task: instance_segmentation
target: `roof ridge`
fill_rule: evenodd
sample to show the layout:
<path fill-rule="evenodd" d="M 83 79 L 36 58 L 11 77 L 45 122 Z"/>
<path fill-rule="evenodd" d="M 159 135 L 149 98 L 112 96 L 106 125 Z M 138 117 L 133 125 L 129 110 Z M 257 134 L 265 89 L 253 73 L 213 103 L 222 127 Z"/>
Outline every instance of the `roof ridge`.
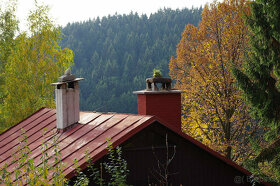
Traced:
<path fill-rule="evenodd" d="M 153 115 L 146 115 L 134 113 L 124 113 L 110 112 L 103 112 L 89 111 L 81 111 L 79 112 L 90 113 L 94 113 L 107 114 L 111 114 L 118 115 L 122 114 L 124 115 L 139 116 L 155 116 Z"/>

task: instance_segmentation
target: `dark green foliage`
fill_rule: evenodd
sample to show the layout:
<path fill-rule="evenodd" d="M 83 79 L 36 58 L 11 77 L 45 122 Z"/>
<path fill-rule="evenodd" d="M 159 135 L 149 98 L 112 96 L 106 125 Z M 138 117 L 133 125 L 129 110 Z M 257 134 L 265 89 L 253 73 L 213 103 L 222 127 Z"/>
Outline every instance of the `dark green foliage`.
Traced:
<path fill-rule="evenodd" d="M 85 157 L 87 160 L 87 167 L 85 170 L 81 170 L 81 168 L 79 168 L 78 162 L 75 158 L 74 162 L 77 175 L 76 176 L 70 183 L 70 185 L 78 186 L 83 185 L 83 186 L 92 185 L 101 185 L 99 186 L 106 185 L 112 185 L 123 186 L 127 185 L 127 177 L 129 173 L 129 171 L 127 167 L 127 163 L 122 157 L 122 152 L 121 147 L 117 146 L 114 150 L 112 144 L 108 139 L 107 142 L 107 147 L 108 153 L 106 156 L 106 161 L 102 163 L 100 163 L 100 168 L 96 167 L 92 161 L 89 155 L 88 150 L 85 152 Z M 104 173 L 106 174 L 104 179 L 103 177 L 104 177 Z M 103 168 L 104 166 L 104 170 L 103 172 Z"/>
<path fill-rule="evenodd" d="M 127 167 L 127 162 L 122 158 L 122 154 L 121 147 L 117 146 L 115 150 L 113 150 L 113 147 L 111 142 L 109 141 L 107 141 L 108 145 L 107 146 L 108 151 L 109 151 L 108 155 L 108 159 L 109 161 L 104 163 L 105 169 L 107 173 L 111 176 L 110 183 L 107 184 L 110 185 L 119 185 L 117 186 L 123 185 L 123 186 L 128 184 L 126 182 L 129 171 Z"/>
<path fill-rule="evenodd" d="M 269 162 L 269 165 L 276 179 L 280 180 L 280 142 L 279 144 L 280 136 L 280 86 L 279 82 L 280 74 L 280 0 L 257 0 L 251 3 L 251 15 L 246 18 L 246 20 L 252 33 L 251 40 L 251 50 L 248 56 L 248 61 L 243 71 L 234 68 L 233 72 L 237 79 L 238 85 L 243 92 L 247 101 L 251 107 L 251 111 L 254 117 L 259 120 L 259 123 L 263 126 L 268 128 L 265 137 L 268 142 L 268 146 L 261 150 L 255 161 L 255 169 L 257 167 L 256 163 L 261 162 Z"/>
<path fill-rule="evenodd" d="M 89 179 L 85 173 L 83 172 L 82 171 L 79 167 L 77 159 L 74 159 L 74 163 L 76 170 L 75 170 L 77 174 L 76 178 L 77 176 L 76 180 L 75 180 L 73 185 L 76 186 L 87 186 L 89 183 Z"/>
<path fill-rule="evenodd" d="M 168 76 L 168 67 L 170 56 L 175 55 L 176 51 L 176 46 L 178 42 L 186 24 L 191 24 L 198 25 L 202 8 L 198 9 L 192 9 L 174 10 L 168 9 L 160 10 L 156 13 L 152 14 L 148 18 L 146 14 L 140 16 L 136 13 L 131 13 L 128 15 L 116 15 L 100 18 L 79 23 L 68 24 L 62 31 L 65 35 L 61 43 L 62 48 L 67 47 L 73 50 L 75 54 L 75 65 L 72 69 L 77 76 L 84 77 L 85 81 L 81 85 L 81 110 L 88 110 L 123 112 L 137 113 L 137 101 L 136 96 L 132 94 L 132 91 L 143 89 L 145 86 L 145 78 L 153 76 L 152 71 L 154 68 L 161 69 L 163 76 Z"/>

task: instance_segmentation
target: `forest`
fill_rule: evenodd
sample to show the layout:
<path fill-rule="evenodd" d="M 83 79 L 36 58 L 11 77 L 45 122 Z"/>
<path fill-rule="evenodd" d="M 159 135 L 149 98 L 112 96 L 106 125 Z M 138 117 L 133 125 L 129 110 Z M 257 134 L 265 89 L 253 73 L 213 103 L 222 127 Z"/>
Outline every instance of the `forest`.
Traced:
<path fill-rule="evenodd" d="M 140 15 L 132 12 L 126 16 L 117 14 L 80 22 L 70 23 L 64 27 L 58 27 L 49 17 L 49 7 L 35 4 L 35 9 L 31 11 L 28 18 L 28 32 L 20 31 L 16 14 L 16 1 L 9 1 L 4 10 L 0 9 L 0 133 L 9 135 L 10 128 L 35 113 L 42 107 L 55 108 L 54 87 L 49 86 L 67 69 L 71 67 L 72 73 L 86 79 L 80 83 L 81 95 L 81 110 L 104 112 L 137 113 L 136 95 L 131 92 L 145 88 L 145 79 L 154 75 L 153 71 L 171 78 L 175 88 L 185 91 L 181 97 L 181 131 L 218 153 L 224 158 L 241 166 L 253 173 L 253 179 L 258 178 L 276 185 L 280 184 L 280 67 L 280 0 L 262 0 L 255 1 L 245 0 L 225 0 L 221 2 L 215 1 L 200 8 L 184 9 L 162 9 L 150 15 Z M 46 151 L 48 143 L 55 148 L 54 178 L 60 183 L 66 182 L 60 160 L 55 137 L 53 142 L 43 143 L 41 150 L 43 166 L 34 166 L 25 132 L 21 130 L 23 138 L 18 141 L 20 154 L 17 165 L 19 169 L 26 168 L 24 175 L 40 185 L 40 176 L 44 177 L 43 184 L 48 183 L 48 155 Z M 5 166 L 0 171 L 2 182 L 11 184 L 10 174 Z M 78 164 L 75 168 L 79 176 L 83 175 Z M 121 179 L 121 183 L 126 183 L 125 175 Z M 117 171 L 113 176 L 120 175 Z M 118 171 L 118 164 L 114 169 Z"/>
<path fill-rule="evenodd" d="M 198 8 L 188 9 L 186 8 L 181 10 L 164 9 L 150 15 L 140 15 L 132 12 L 128 15 L 114 15 L 87 21 L 68 24 L 66 27 L 62 28 L 63 38 L 61 42 L 62 48 L 68 48 L 74 51 L 74 65 L 71 71 L 78 76 L 86 79 L 80 84 L 81 94 L 81 110 L 87 110 L 105 112 L 137 113 L 137 101 L 136 97 L 132 92 L 137 90 L 141 90 L 145 88 L 145 79 L 151 77 L 154 68 L 160 69 L 163 75 L 168 77 L 169 69 L 168 69 L 170 57 L 176 53 L 176 46 L 180 40 L 181 34 L 187 24 L 198 25 L 201 18 L 202 8 Z"/>

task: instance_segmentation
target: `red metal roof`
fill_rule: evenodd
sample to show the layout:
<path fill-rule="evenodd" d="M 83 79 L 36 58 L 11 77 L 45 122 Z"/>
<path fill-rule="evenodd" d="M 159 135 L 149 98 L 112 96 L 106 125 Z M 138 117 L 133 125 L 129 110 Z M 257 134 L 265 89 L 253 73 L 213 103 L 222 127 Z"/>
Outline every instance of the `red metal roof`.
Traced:
<path fill-rule="evenodd" d="M 67 178 L 71 178 L 74 174 L 74 159 L 77 159 L 81 168 L 85 168 L 86 164 L 85 151 L 87 150 L 93 162 L 99 159 L 107 153 L 107 139 L 110 139 L 114 147 L 121 144 L 135 134 L 156 121 L 164 125 L 164 122 L 154 116 L 128 114 L 106 113 L 84 112 L 80 112 L 80 122 L 71 128 L 64 132 L 57 132 L 56 127 L 56 109 L 42 108 L 29 117 L 3 133 L 0 136 L 0 166 L 2 167 L 6 164 L 8 165 L 7 170 L 13 173 L 11 178 L 15 180 L 15 175 L 14 171 L 16 167 L 16 162 L 13 162 L 13 154 L 16 153 L 16 148 L 20 142 L 19 138 L 23 129 L 27 138 L 29 147 L 32 153 L 31 159 L 32 158 L 37 166 L 41 164 L 41 145 L 43 141 L 47 141 L 51 144 L 51 139 L 55 134 L 58 138 L 59 148 L 62 156 L 62 160 L 66 165 L 64 172 Z M 166 126 L 184 138 L 221 160 L 242 172 L 248 175 L 252 174 L 245 169 L 189 136 L 175 128 L 168 126 Z M 50 149 L 48 152 L 49 158 L 48 163 L 53 163 L 55 159 L 51 156 L 55 153 Z M 43 135 L 43 130 L 45 130 L 45 135 Z"/>

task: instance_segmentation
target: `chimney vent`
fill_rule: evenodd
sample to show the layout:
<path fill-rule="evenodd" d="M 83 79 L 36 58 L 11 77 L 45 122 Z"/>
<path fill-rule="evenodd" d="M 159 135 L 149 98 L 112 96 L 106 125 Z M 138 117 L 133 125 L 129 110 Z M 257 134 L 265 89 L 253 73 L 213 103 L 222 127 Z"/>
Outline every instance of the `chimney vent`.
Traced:
<path fill-rule="evenodd" d="M 153 78 L 146 78 L 146 90 L 136 91 L 132 93 L 137 94 L 138 100 L 138 114 L 145 115 L 155 115 L 164 122 L 164 124 L 168 125 L 177 130 L 181 130 L 181 94 L 183 91 L 171 88 L 171 82 L 172 82 L 170 78 L 155 77 Z M 161 84 L 160 88 L 157 84 Z"/>
<path fill-rule="evenodd" d="M 79 120 L 80 107 L 79 102 L 79 97 L 80 93 L 79 84 L 78 82 L 84 78 L 76 78 L 75 75 L 71 74 L 71 69 L 66 69 L 65 74 L 58 78 L 58 82 L 56 83 L 52 83 L 52 85 L 56 86 L 55 92 L 56 96 L 56 106 L 57 128 L 60 129 L 65 129 L 78 122 Z"/>
<path fill-rule="evenodd" d="M 152 78 L 147 78 L 146 81 L 146 90 L 158 91 L 160 89 L 157 87 L 157 83 L 161 83 L 161 85 L 162 85 L 160 90 L 170 90 L 171 88 L 171 79 L 169 78 L 156 77 Z"/>

